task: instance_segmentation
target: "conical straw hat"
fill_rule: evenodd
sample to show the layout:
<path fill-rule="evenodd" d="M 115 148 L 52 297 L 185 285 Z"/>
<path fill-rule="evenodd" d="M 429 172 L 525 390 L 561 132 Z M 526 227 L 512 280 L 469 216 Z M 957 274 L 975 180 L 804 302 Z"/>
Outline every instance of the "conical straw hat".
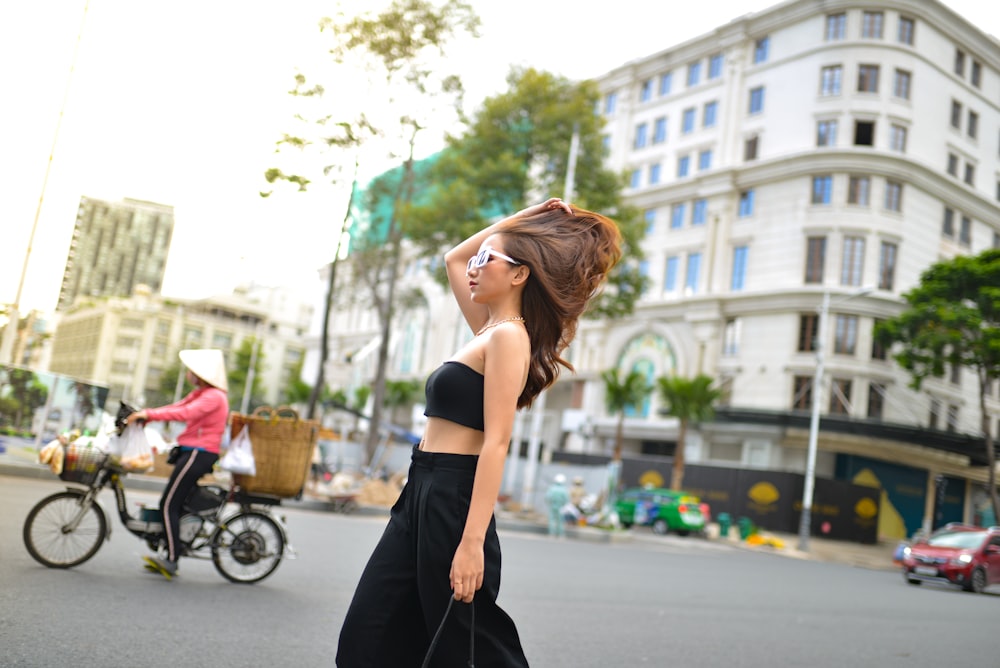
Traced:
<path fill-rule="evenodd" d="M 228 392 L 228 385 L 223 353 L 220 349 L 188 349 L 179 351 L 179 356 L 182 363 L 197 376 L 207 383 L 224 391 Z"/>

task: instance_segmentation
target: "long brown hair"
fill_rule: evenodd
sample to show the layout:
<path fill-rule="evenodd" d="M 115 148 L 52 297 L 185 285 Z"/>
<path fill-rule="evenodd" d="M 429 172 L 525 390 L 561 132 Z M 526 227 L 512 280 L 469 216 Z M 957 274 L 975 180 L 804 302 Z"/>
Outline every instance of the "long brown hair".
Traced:
<path fill-rule="evenodd" d="M 496 232 L 502 236 L 504 251 L 531 270 L 522 295 L 522 314 L 525 318 L 531 346 L 531 358 L 525 387 L 518 399 L 518 408 L 530 406 L 534 398 L 557 379 L 560 365 L 572 371 L 572 365 L 561 357 L 561 353 L 575 337 L 578 320 L 592 297 L 598 292 L 608 273 L 621 258 L 621 236 L 616 224 L 603 215 L 573 207 L 572 216 L 561 209 L 552 209 L 531 217 L 512 220 L 503 224 Z"/>

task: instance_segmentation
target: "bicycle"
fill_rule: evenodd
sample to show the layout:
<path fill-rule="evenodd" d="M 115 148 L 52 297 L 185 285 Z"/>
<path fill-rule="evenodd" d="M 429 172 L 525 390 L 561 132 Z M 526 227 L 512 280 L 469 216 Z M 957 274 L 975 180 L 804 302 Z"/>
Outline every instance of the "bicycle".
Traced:
<path fill-rule="evenodd" d="M 146 542 L 154 552 L 166 548 L 166 539 L 163 521 L 159 508 L 142 508 L 137 518 L 128 512 L 123 480 L 127 474 L 116 457 L 92 448 L 82 449 L 67 445 L 61 480 L 85 486 L 71 487 L 42 499 L 28 514 L 23 529 L 23 540 L 29 554 L 45 567 L 65 569 L 77 566 L 91 559 L 110 536 L 110 518 L 96 498 L 108 486 L 114 492 L 119 519 L 128 531 Z M 294 557 L 281 519 L 270 511 L 280 503 L 280 497 L 244 493 L 235 483 L 227 490 L 219 485 L 209 484 L 196 486 L 186 501 L 180 523 L 179 540 L 182 546 L 181 556 L 210 559 L 220 574 L 231 582 L 248 584 L 262 581 L 277 568 L 286 552 Z M 226 508 L 234 503 L 240 508 L 226 516 Z"/>

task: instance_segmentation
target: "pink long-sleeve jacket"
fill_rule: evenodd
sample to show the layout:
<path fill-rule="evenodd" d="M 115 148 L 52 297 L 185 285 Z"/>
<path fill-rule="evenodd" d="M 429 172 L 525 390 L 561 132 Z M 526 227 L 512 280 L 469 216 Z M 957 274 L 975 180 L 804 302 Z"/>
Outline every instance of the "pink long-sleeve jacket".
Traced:
<path fill-rule="evenodd" d="M 145 409 L 149 421 L 176 421 L 186 423 L 184 431 L 177 437 L 178 445 L 201 448 L 209 452 L 218 453 L 228 419 L 229 407 L 226 393 L 217 388 L 209 386 L 195 389 L 178 402 L 162 407 Z"/>

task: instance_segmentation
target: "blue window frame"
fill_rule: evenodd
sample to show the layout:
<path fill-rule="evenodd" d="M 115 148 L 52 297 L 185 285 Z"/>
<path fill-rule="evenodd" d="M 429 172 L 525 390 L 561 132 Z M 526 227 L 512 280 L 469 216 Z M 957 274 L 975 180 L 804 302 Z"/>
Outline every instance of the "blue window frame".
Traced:
<path fill-rule="evenodd" d="M 705 128 L 714 127 L 717 121 L 717 117 L 718 101 L 712 101 L 705 104 L 703 110 L 703 125 Z"/>
<path fill-rule="evenodd" d="M 744 289 L 746 276 L 748 250 L 747 246 L 739 246 L 734 248 L 733 253 L 733 258 L 731 284 L 731 291 L 740 291 Z"/>
<path fill-rule="evenodd" d="M 697 85 L 700 81 L 701 75 L 701 61 L 696 61 L 688 64 L 687 77 L 687 86 L 690 87 Z"/>
<path fill-rule="evenodd" d="M 650 101 L 652 97 L 653 83 L 651 79 L 648 79 L 643 82 L 641 86 L 640 93 L 640 102 L 645 102 Z"/>
<path fill-rule="evenodd" d="M 611 139 L 612 139 L 610 134 L 603 134 L 601 139 L 603 154 L 606 156 L 610 154 L 611 146 Z"/>
<path fill-rule="evenodd" d="M 723 65 L 724 59 L 723 54 L 719 53 L 711 56 L 709 60 L 708 80 L 719 78 L 722 74 Z"/>
<path fill-rule="evenodd" d="M 654 185 L 660 183 L 661 169 L 661 165 L 657 163 L 650 166 L 649 171 L 649 185 Z"/>
<path fill-rule="evenodd" d="M 753 60 L 753 64 L 761 63 L 767 61 L 769 56 L 769 37 L 766 36 L 757 40 L 756 40 L 754 49 Z"/>
<path fill-rule="evenodd" d="M 683 156 L 678 159 L 677 177 L 685 177 L 689 175 L 690 167 L 690 156 Z"/>
<path fill-rule="evenodd" d="M 697 293 L 699 280 L 701 257 L 701 253 L 690 253 L 688 257 L 685 280 L 685 291 L 692 294 Z"/>
<path fill-rule="evenodd" d="M 752 216 L 754 212 L 754 189 L 748 189 L 740 193 L 738 213 L 738 217 L 742 218 Z"/>
<path fill-rule="evenodd" d="M 671 229 L 678 229 L 683 227 L 686 210 L 686 206 L 685 203 L 678 203 L 671 206 Z"/>
<path fill-rule="evenodd" d="M 641 170 L 637 169 L 634 169 L 631 174 L 630 183 L 630 188 L 638 188 L 641 182 Z"/>
<path fill-rule="evenodd" d="M 696 226 L 705 224 L 707 220 L 707 199 L 703 198 L 694 200 L 692 207 L 692 225 Z"/>
<path fill-rule="evenodd" d="M 649 235 L 653 234 L 655 230 L 656 209 L 652 208 L 648 209 L 644 212 L 644 217 L 646 224 L 646 234 Z"/>
<path fill-rule="evenodd" d="M 711 149 L 707 149 L 699 152 L 698 164 L 699 162 L 699 170 L 703 171 L 711 168 L 713 153 Z"/>
<path fill-rule="evenodd" d="M 695 126 L 695 108 L 688 108 L 683 111 L 682 120 L 682 133 L 686 134 L 692 132 Z"/>
<path fill-rule="evenodd" d="M 676 256 L 671 256 L 666 259 L 666 264 L 664 280 L 664 290 L 668 292 L 676 291 L 677 287 L 677 280 L 679 265 L 679 258 Z"/>
<path fill-rule="evenodd" d="M 764 104 L 764 86 L 759 86 L 750 90 L 749 105 L 749 113 L 754 114 L 762 112 Z"/>
<path fill-rule="evenodd" d="M 604 107 L 606 115 L 610 115 L 614 113 L 616 109 L 617 99 L 617 92 L 611 92 L 606 95 L 605 99 L 605 103 Z"/>
<path fill-rule="evenodd" d="M 660 117 L 654 120 L 653 144 L 657 144 L 665 142 L 667 138 L 667 117 Z"/>
<path fill-rule="evenodd" d="M 812 182 L 812 204 L 817 205 L 830 205 L 832 202 L 832 175 L 822 175 L 820 176 L 814 176 Z"/>
<path fill-rule="evenodd" d="M 637 149 L 645 147 L 648 141 L 648 125 L 645 123 L 641 123 L 636 126 L 636 129 L 633 148 Z"/>
<path fill-rule="evenodd" d="M 659 95 L 662 96 L 668 95 L 671 91 L 672 83 L 672 72 L 668 72 L 661 75 L 659 81 Z"/>

